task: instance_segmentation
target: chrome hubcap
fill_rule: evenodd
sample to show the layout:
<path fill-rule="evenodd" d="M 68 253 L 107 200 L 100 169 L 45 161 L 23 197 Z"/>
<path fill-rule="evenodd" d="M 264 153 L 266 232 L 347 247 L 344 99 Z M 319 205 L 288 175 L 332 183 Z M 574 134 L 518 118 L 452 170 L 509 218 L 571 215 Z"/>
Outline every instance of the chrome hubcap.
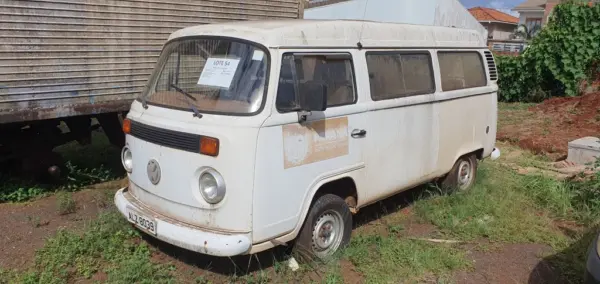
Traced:
<path fill-rule="evenodd" d="M 339 213 L 332 210 L 329 210 L 325 212 L 318 218 L 313 230 L 312 245 L 314 253 L 319 257 L 324 257 L 333 254 L 339 247 L 342 241 L 344 229 L 343 219 Z"/>
<path fill-rule="evenodd" d="M 461 161 L 458 168 L 458 184 L 461 188 L 467 186 L 471 183 L 472 175 L 472 168 L 470 163 L 466 161 Z"/>

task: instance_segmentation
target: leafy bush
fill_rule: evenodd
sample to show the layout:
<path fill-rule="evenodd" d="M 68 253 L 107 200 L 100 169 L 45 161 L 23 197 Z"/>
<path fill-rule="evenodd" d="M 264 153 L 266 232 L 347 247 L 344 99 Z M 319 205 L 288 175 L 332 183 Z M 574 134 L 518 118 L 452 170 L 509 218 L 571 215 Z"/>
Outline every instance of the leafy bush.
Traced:
<path fill-rule="evenodd" d="M 30 200 L 36 197 L 51 193 L 58 191 L 65 191 L 74 192 L 80 190 L 86 186 L 101 182 L 104 182 L 116 179 L 120 177 L 113 171 L 101 165 L 94 168 L 81 168 L 69 162 L 66 165 L 69 173 L 64 183 L 59 185 L 39 184 L 31 180 L 24 180 L 9 176 L 0 174 L 0 203 L 5 202 L 22 202 Z"/>
<path fill-rule="evenodd" d="M 539 32 L 522 55 L 516 57 L 506 56 L 497 56 L 496 59 L 500 77 L 498 83 L 500 88 L 499 95 L 500 100 L 510 102 L 520 101 L 527 102 L 533 102 L 554 96 L 576 96 L 579 90 L 579 86 L 582 81 L 589 78 L 591 69 L 600 61 L 600 5 L 589 6 L 581 4 L 568 3 L 556 6 L 547 26 Z"/>

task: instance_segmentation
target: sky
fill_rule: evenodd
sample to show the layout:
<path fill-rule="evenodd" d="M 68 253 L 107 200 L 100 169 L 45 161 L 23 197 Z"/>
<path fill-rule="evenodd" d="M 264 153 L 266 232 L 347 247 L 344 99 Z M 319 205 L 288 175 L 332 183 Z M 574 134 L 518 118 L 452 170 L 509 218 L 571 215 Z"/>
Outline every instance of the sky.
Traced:
<path fill-rule="evenodd" d="M 486 7 L 496 9 L 506 13 L 511 14 L 515 16 L 519 14 L 509 10 L 512 8 L 524 1 L 525 0 L 458 0 L 467 8 L 478 6 Z"/>

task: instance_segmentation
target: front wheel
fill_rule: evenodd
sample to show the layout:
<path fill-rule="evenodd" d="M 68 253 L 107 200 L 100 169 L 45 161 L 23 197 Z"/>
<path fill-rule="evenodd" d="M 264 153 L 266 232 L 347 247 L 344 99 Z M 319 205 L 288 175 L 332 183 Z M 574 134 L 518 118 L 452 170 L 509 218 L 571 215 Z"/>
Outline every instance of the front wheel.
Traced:
<path fill-rule="evenodd" d="M 352 230 L 352 216 L 349 208 L 343 199 L 338 196 L 330 194 L 326 194 L 318 198 L 312 206 L 296 241 L 296 248 L 304 254 L 308 254 L 308 256 L 324 260 L 332 256 L 338 251 L 348 245 Z"/>

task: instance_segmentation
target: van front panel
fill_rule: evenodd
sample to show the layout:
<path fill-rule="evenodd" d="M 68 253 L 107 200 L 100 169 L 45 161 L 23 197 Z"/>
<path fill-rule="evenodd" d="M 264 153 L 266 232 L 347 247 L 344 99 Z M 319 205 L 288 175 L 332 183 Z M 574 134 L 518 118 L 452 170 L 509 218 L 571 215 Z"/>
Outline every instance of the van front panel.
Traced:
<path fill-rule="evenodd" d="M 144 113 L 132 112 L 128 116 L 132 121 L 132 135 L 127 135 L 127 147 L 131 148 L 133 159 L 133 169 L 129 176 L 131 185 L 130 190 L 134 197 L 155 212 L 179 221 L 204 228 L 214 230 L 247 232 L 251 231 L 252 194 L 253 188 L 255 151 L 258 128 L 248 127 L 230 127 L 210 125 L 210 118 L 204 121 L 200 119 L 186 123 L 170 118 L 152 115 L 157 113 L 157 107 L 152 107 Z M 199 180 L 201 171 L 207 168 L 212 168 L 222 175 L 226 185 L 226 194 L 222 202 L 212 205 L 205 201 L 200 192 Z M 200 135 L 219 139 L 219 155 L 215 157 L 192 152 L 190 141 L 183 141 L 185 136 Z M 160 129 L 183 134 L 183 136 L 167 136 L 163 142 L 156 142 L 156 139 L 149 139 L 133 132 L 136 124 L 152 126 L 156 133 L 150 134 L 155 137 L 163 134 Z M 160 170 L 160 178 L 158 182 L 150 177 L 148 169 L 151 162 L 158 163 Z M 171 144 L 182 146 L 179 150 Z M 168 110 L 167 113 L 180 111 Z"/>

